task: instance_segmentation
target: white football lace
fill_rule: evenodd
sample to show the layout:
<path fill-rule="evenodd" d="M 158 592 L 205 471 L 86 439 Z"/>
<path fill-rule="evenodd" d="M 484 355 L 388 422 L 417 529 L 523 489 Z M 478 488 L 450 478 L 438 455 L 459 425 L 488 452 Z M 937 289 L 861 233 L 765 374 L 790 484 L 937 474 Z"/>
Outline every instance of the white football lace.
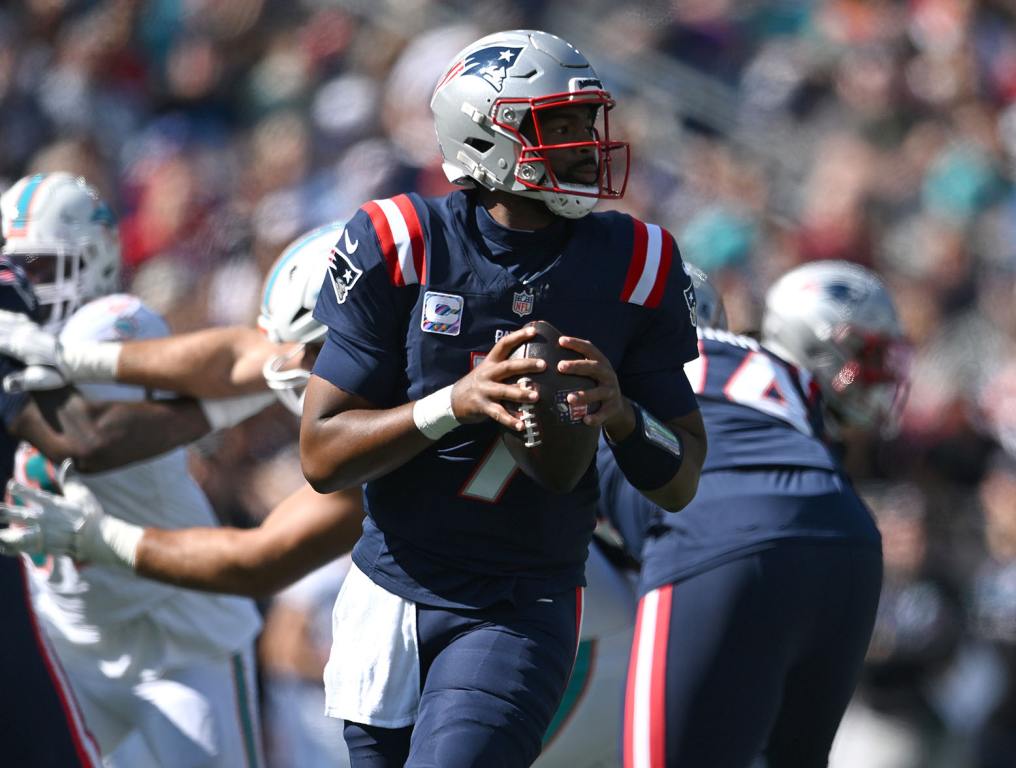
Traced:
<path fill-rule="evenodd" d="M 524 403 L 520 405 L 521 418 L 524 428 L 524 447 L 529 448 L 535 448 L 542 444 L 539 428 L 536 418 L 535 408 L 532 403 Z M 518 384 L 525 389 L 532 389 L 532 381 L 528 378 L 524 377 L 519 379 Z"/>

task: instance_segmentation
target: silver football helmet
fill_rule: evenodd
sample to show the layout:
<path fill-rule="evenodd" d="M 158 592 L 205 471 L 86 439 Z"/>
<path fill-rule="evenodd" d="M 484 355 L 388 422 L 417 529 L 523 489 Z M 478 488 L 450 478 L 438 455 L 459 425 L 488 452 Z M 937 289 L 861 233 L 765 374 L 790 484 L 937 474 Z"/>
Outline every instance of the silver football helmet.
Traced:
<path fill-rule="evenodd" d="M 762 343 L 779 356 L 811 373 L 820 386 L 831 413 L 842 423 L 868 428 L 889 426 L 897 415 L 905 396 L 909 347 L 905 341 L 891 296 L 882 281 L 872 272 L 858 265 L 842 261 L 824 261 L 806 264 L 783 275 L 767 292 L 762 325 Z"/>
<path fill-rule="evenodd" d="M 685 269 L 692 281 L 695 294 L 696 326 L 701 327 L 708 327 L 725 330 L 728 326 L 726 313 L 721 297 L 707 278 L 705 272 L 685 261 Z"/>
<path fill-rule="evenodd" d="M 119 287 L 120 249 L 116 220 L 111 210 L 84 179 L 64 172 L 24 176 L 0 197 L 0 216 L 4 238 L 3 255 L 24 268 L 32 283 L 40 305 L 43 321 L 48 329 L 57 330 L 78 307 L 91 300 L 116 291 Z"/>
<path fill-rule="evenodd" d="M 303 397 L 311 372 L 300 367 L 287 368 L 288 364 L 304 351 L 305 345 L 319 343 L 324 339 L 327 327 L 313 317 L 313 311 L 328 268 L 330 252 L 337 242 L 345 226 L 345 221 L 336 221 L 314 229 L 300 236 L 285 248 L 269 271 L 265 281 L 258 325 L 271 341 L 278 343 L 295 343 L 299 345 L 289 354 L 272 356 L 264 365 L 263 374 L 269 387 L 289 410 L 298 416 L 302 413 Z"/>
<path fill-rule="evenodd" d="M 541 31 L 515 30 L 491 34 L 465 48 L 453 60 L 438 82 L 431 101 L 438 141 L 444 158 L 443 169 L 451 182 L 465 186 L 475 183 L 486 188 L 541 199 L 553 213 L 576 219 L 590 212 L 599 198 L 621 198 L 626 185 L 629 167 L 628 144 L 610 139 L 608 113 L 615 103 L 588 61 L 577 49 L 559 37 Z M 590 140 L 556 145 L 543 131 L 543 121 L 551 109 L 587 104 L 596 118 Z M 598 166 L 596 183 L 576 183 L 557 177 L 550 160 L 554 151 L 587 150 Z"/>

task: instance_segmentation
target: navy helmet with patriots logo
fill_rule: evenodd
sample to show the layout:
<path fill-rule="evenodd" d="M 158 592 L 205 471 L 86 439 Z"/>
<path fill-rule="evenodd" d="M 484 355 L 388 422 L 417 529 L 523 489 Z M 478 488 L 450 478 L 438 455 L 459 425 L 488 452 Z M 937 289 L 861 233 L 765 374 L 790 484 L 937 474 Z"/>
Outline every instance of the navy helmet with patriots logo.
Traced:
<path fill-rule="evenodd" d="M 557 36 L 534 30 L 512 30 L 487 36 L 459 52 L 438 82 L 431 101 L 437 137 L 444 158 L 443 169 L 451 182 L 464 186 L 478 186 L 542 200 L 554 214 L 577 219 L 592 210 L 598 199 L 617 199 L 623 195 L 629 171 L 628 143 L 611 140 L 607 114 L 615 103 L 581 51 Z M 598 124 L 588 141 L 568 143 L 568 149 L 586 149 L 595 154 L 599 173 L 595 184 L 584 184 L 558 180 L 547 155 L 556 148 L 542 139 L 541 120 L 550 110 L 580 105 L 590 106 Z M 530 123 L 536 138 L 533 142 L 521 130 Z"/>

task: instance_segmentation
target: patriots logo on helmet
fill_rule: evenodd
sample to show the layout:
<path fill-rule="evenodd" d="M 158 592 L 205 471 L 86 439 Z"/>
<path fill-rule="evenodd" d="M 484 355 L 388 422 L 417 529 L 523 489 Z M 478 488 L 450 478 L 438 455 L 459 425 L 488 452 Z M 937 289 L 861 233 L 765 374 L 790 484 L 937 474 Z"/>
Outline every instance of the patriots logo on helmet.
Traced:
<path fill-rule="evenodd" d="M 363 273 L 363 270 L 355 266 L 346 255 L 336 248 L 332 248 L 328 257 L 328 268 L 331 281 L 335 292 L 337 303 L 342 305 L 346 300 L 348 294 Z"/>
<path fill-rule="evenodd" d="M 864 298 L 864 292 L 857 286 L 851 285 L 844 282 L 831 282 L 825 286 L 825 292 L 831 298 L 837 301 L 847 303 L 856 303 L 860 301 Z"/>
<path fill-rule="evenodd" d="M 460 75 L 472 75 L 480 77 L 493 87 L 496 91 L 501 92 L 508 71 L 514 64 L 523 49 L 521 46 L 491 46 L 477 51 L 456 62 L 440 80 L 435 90 L 439 90 L 445 85 Z"/>

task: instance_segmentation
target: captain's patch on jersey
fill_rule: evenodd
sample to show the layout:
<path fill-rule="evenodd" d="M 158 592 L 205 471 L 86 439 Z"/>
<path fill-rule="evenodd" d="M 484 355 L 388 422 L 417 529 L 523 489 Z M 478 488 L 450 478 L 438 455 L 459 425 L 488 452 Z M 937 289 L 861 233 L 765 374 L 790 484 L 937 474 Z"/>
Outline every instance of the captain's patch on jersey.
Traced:
<path fill-rule="evenodd" d="M 427 291 L 424 297 L 423 309 L 421 321 L 421 330 L 425 332 L 445 335 L 458 336 L 461 330 L 464 299 L 460 296 L 443 293 Z"/>
<path fill-rule="evenodd" d="M 362 274 L 363 270 L 355 266 L 346 255 L 336 248 L 332 248 L 328 258 L 328 268 L 337 303 L 342 305 L 346 300 L 348 294 Z"/>

